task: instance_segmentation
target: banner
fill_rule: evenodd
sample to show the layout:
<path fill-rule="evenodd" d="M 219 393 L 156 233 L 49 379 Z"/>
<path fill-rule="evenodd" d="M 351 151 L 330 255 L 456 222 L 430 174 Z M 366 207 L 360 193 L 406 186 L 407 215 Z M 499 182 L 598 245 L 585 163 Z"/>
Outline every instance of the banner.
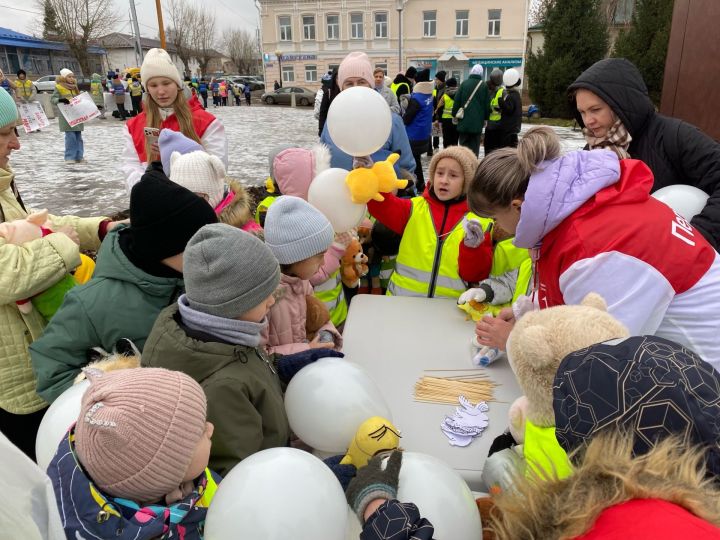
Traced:
<path fill-rule="evenodd" d="M 50 125 L 49 121 L 40 103 L 38 102 L 31 102 L 18 104 L 18 109 L 24 129 L 28 133 L 42 129 Z"/>
<path fill-rule="evenodd" d="M 69 126 L 73 127 L 88 121 L 99 116 L 100 113 L 91 96 L 86 91 L 71 99 L 69 104 L 58 103 L 58 108 L 67 121 Z"/>

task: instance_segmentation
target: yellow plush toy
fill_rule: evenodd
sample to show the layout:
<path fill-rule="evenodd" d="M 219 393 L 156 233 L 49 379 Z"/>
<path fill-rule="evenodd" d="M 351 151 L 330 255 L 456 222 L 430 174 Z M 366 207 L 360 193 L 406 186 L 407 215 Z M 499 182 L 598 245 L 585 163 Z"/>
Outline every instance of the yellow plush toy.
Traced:
<path fill-rule="evenodd" d="M 387 193 L 391 192 L 395 189 L 404 189 L 407 185 L 408 181 L 398 179 L 394 169 L 394 165 L 400 157 L 399 154 L 392 154 L 384 161 L 374 163 L 371 168 L 362 167 L 355 169 L 348 174 L 346 178 L 346 182 L 350 190 L 353 203 L 360 204 L 365 204 L 371 199 L 380 202 L 384 201 L 383 193 Z"/>
<path fill-rule="evenodd" d="M 347 453 L 339 464 L 352 464 L 358 469 L 367 465 L 371 458 L 381 452 L 393 450 L 398 448 L 400 436 L 399 431 L 389 420 L 378 416 L 374 416 L 363 422 L 358 429 L 348 449 Z"/>

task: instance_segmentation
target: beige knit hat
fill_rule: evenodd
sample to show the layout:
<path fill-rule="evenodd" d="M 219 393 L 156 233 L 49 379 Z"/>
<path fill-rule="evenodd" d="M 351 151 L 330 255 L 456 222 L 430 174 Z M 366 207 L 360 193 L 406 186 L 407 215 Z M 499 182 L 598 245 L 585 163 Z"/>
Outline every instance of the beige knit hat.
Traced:
<path fill-rule="evenodd" d="M 179 71 L 169 55 L 164 49 L 154 48 L 148 51 L 142 64 L 140 72 L 143 85 L 147 85 L 150 80 L 155 77 L 166 77 L 174 81 L 182 89 L 182 82 Z"/>
<path fill-rule="evenodd" d="M 462 167 L 464 175 L 464 182 L 463 193 L 474 176 L 479 165 L 479 161 L 472 151 L 463 146 L 451 146 L 435 153 L 430 163 L 429 167 L 428 186 L 432 183 L 437 165 L 442 158 L 451 158 L 458 162 Z"/>
<path fill-rule="evenodd" d="M 184 154 L 173 152 L 170 159 L 170 180 L 197 194 L 206 194 L 210 205 L 214 208 L 223 200 L 226 173 L 224 165 L 218 157 L 211 155 L 204 151 L 200 150 Z"/>
<path fill-rule="evenodd" d="M 90 385 L 83 396 L 80 413 L 75 429 L 75 446 L 78 458 L 97 487 L 106 494 L 141 502 L 155 502 L 175 490 L 181 484 L 205 429 L 207 404 L 204 391 L 196 381 L 182 372 L 156 368 L 136 368 L 103 373 L 95 370 L 86 370 Z"/>
<path fill-rule="evenodd" d="M 359 51 L 355 51 L 350 53 L 344 58 L 339 66 L 337 80 L 338 86 L 342 89 L 344 81 L 348 78 L 353 77 L 360 77 L 366 80 L 371 87 L 374 86 L 374 78 L 372 65 L 367 54 Z"/>

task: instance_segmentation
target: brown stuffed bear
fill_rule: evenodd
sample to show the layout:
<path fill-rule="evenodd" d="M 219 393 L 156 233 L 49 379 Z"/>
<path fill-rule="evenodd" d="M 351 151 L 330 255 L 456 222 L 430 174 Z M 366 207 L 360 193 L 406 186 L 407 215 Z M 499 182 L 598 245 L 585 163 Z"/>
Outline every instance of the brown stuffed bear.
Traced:
<path fill-rule="evenodd" d="M 349 288 L 357 288 L 360 283 L 360 278 L 368 273 L 368 265 L 367 267 L 368 258 L 363 252 L 359 239 L 353 239 L 346 249 L 345 253 L 341 259 L 341 274 L 342 282 Z"/>
<path fill-rule="evenodd" d="M 324 303 L 314 296 L 308 295 L 306 298 L 307 313 L 306 311 L 306 335 L 308 341 L 312 341 L 315 337 L 317 333 L 330 319 L 330 315 L 328 309 Z"/>

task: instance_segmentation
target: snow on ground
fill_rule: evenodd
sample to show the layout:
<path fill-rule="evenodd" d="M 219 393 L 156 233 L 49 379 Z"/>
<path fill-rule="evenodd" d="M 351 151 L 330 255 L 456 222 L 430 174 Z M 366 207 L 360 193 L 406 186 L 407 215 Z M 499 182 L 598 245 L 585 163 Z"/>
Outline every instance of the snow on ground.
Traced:
<path fill-rule="evenodd" d="M 72 214 L 84 216 L 103 214 L 108 215 L 129 207 L 129 198 L 122 176 L 117 169 L 122 149 L 124 123 L 114 118 L 94 120 L 87 124 L 83 133 L 86 164 L 64 164 L 64 135 L 59 132 L 56 119 L 51 121 L 51 126 L 40 132 L 27 134 L 21 129 L 21 149 L 13 153 L 10 162 L 16 176 L 16 181 L 27 206 L 38 209 L 45 208 L 56 214 Z M 252 106 L 209 108 L 225 124 L 229 150 L 229 175 L 248 185 L 261 185 L 268 176 L 268 152 L 278 144 L 309 146 L 317 141 L 317 123 L 309 107 L 262 106 L 258 104 Z M 584 142 L 581 132 L 565 128 L 554 128 L 560 136 L 566 150 L 582 148 Z M 426 171 L 429 159 L 423 156 Z M 523 131 L 533 126 L 523 125 Z"/>

